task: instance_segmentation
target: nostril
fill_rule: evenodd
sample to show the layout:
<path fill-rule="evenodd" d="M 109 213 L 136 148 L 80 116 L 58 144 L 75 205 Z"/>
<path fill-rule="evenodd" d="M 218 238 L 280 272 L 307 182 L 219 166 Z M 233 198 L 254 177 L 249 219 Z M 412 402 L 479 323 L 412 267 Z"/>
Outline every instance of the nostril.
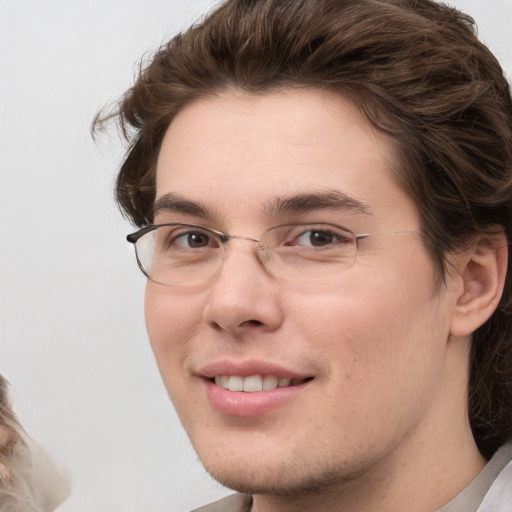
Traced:
<path fill-rule="evenodd" d="M 256 320 L 252 319 L 254 320 L 249 320 L 245 321 L 240 324 L 241 326 L 246 325 L 260 326 L 263 325 L 263 322 Z"/>

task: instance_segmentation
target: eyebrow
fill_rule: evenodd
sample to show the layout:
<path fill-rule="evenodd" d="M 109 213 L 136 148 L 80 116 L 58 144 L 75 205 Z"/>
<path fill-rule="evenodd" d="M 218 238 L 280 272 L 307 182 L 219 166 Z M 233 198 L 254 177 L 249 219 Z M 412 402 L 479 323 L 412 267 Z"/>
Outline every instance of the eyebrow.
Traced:
<path fill-rule="evenodd" d="M 301 214 L 323 209 L 341 210 L 352 211 L 369 215 L 371 214 L 371 209 L 362 202 L 339 191 L 333 190 L 328 191 L 308 193 L 293 195 L 288 197 L 276 198 L 264 207 L 264 213 L 269 217 L 287 214 Z M 174 193 L 167 193 L 156 200 L 154 207 L 154 215 L 163 211 L 170 212 L 179 213 L 205 219 L 211 220 L 215 217 L 208 208 L 201 204 L 184 198 Z"/>
<path fill-rule="evenodd" d="M 171 193 L 167 193 L 156 200 L 154 207 L 154 215 L 163 211 L 179 213 L 207 219 L 211 219 L 214 217 L 210 211 L 204 206 L 196 202 L 188 200 L 176 194 Z"/>
<path fill-rule="evenodd" d="M 371 215 L 371 210 L 369 206 L 356 199 L 336 190 L 330 190 L 323 192 L 317 192 L 294 195 L 289 197 L 279 198 L 275 199 L 269 206 L 265 208 L 265 213 L 269 216 L 273 216 L 292 213 L 299 214 L 324 209 L 355 211 L 356 212 Z"/>

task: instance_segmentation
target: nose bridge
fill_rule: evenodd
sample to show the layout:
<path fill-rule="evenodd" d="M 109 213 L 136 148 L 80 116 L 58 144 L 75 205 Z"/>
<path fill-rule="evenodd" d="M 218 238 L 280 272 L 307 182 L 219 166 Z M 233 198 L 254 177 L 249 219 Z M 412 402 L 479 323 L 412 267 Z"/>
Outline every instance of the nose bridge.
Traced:
<path fill-rule="evenodd" d="M 224 254 L 222 265 L 212 285 L 209 300 L 204 312 L 206 322 L 227 331 L 239 331 L 250 326 L 265 329 L 276 328 L 282 321 L 281 309 L 277 297 L 276 284 L 262 263 L 257 245 L 261 240 L 243 236 L 231 236 Z M 243 242 L 252 242 L 251 246 Z"/>
<path fill-rule="evenodd" d="M 241 235 L 229 235 L 228 242 L 224 245 L 224 249 L 222 261 L 223 268 L 228 260 L 233 258 L 238 259 L 238 253 L 243 256 L 249 252 L 254 256 L 261 267 L 266 271 L 262 256 L 266 248 L 262 243 L 260 239 Z M 244 241 L 251 242 L 252 247 L 248 245 L 244 250 L 244 244 L 238 244 L 237 241 Z M 222 267 L 221 272 L 225 271 Z"/>
<path fill-rule="evenodd" d="M 261 243 L 260 239 L 255 238 L 246 236 L 238 235 L 229 235 L 228 240 L 245 240 L 259 244 L 260 243 Z"/>

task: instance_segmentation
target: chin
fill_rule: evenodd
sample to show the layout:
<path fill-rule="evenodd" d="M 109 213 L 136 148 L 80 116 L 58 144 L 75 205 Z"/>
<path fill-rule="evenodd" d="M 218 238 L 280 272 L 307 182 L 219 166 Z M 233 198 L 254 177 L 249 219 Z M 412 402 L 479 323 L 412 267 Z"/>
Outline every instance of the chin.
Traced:
<path fill-rule="evenodd" d="M 4 378 L 0 374 L 0 510 L 12 512 L 51 512 L 68 497 L 70 488 L 68 480 L 60 474 L 44 449 L 31 440 L 21 426 L 14 414 L 7 398 L 7 384 Z"/>
<path fill-rule="evenodd" d="M 251 460 L 245 461 L 238 456 L 235 461 L 227 455 L 221 460 L 206 460 L 199 455 L 206 470 L 213 478 L 224 486 L 239 492 L 252 495 L 263 494 L 272 496 L 293 497 L 302 496 L 332 488 L 336 488 L 345 483 L 352 480 L 355 475 L 342 461 L 329 461 L 329 457 L 323 459 L 319 456 L 313 461 L 307 461 L 299 454 L 289 454 L 285 459 L 278 461 L 262 457 L 255 462 L 255 457 L 246 457 Z M 323 461 L 322 466 L 317 461 Z"/>

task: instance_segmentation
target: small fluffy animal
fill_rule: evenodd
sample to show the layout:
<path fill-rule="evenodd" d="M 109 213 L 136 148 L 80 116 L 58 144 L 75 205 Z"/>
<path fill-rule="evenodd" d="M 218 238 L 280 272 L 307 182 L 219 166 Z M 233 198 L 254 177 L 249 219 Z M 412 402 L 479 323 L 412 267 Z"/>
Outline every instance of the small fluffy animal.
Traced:
<path fill-rule="evenodd" d="M 4 377 L 0 374 L 0 512 L 51 512 L 69 495 L 69 481 L 59 473 L 47 453 L 28 436 L 21 426 L 13 412 L 7 394 L 7 383 Z"/>

